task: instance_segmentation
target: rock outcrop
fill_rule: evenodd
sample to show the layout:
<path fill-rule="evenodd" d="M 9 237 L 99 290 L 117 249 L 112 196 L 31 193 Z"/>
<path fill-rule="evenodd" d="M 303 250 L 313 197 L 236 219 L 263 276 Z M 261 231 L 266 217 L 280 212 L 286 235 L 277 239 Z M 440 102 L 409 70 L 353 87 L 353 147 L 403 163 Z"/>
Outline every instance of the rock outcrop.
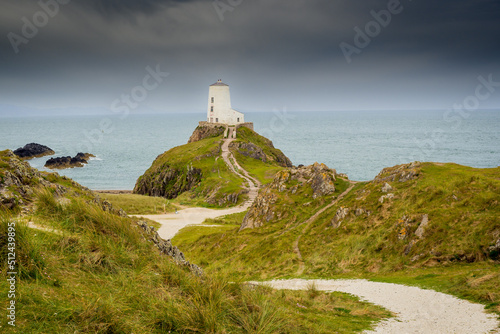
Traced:
<path fill-rule="evenodd" d="M 385 168 L 375 177 L 374 182 L 391 182 L 395 181 L 404 182 L 414 179 L 418 178 L 420 175 L 421 162 L 412 162 L 412 163 L 400 165 L 392 167 Z"/>
<path fill-rule="evenodd" d="M 278 196 L 271 190 L 272 188 L 267 187 L 259 192 L 259 194 L 254 201 L 248 212 L 245 216 L 243 221 L 240 227 L 240 231 L 244 229 L 251 228 L 251 229 L 261 227 L 266 223 L 270 221 L 275 217 L 274 206 L 277 200 Z"/>
<path fill-rule="evenodd" d="M 387 193 L 392 191 L 393 190 L 392 186 L 391 186 L 386 182 L 381 189 L 382 192 Z"/>
<path fill-rule="evenodd" d="M 263 188 L 259 193 L 243 220 L 240 231 L 247 228 L 256 228 L 262 226 L 282 214 L 281 212 L 276 213 L 275 204 L 279 198 L 279 193 L 283 193 L 288 196 L 292 196 L 300 190 L 304 191 L 306 186 L 312 190 L 312 195 L 313 199 L 323 196 L 331 195 L 335 190 L 336 171 L 323 164 L 316 163 L 312 165 L 293 168 L 280 171 L 276 174 L 274 180 Z"/>
<path fill-rule="evenodd" d="M 170 240 L 165 240 L 161 238 L 155 228 L 150 226 L 144 221 L 140 221 L 136 223 L 145 233 L 148 239 L 149 240 L 154 243 L 161 253 L 166 255 L 172 258 L 178 264 L 186 267 L 197 276 L 203 276 L 203 270 L 198 266 L 189 262 L 185 258 L 184 254 L 175 246 L 173 246 Z"/>
<path fill-rule="evenodd" d="M 267 155 L 263 148 L 251 142 L 240 141 L 236 141 L 232 142 L 229 146 L 231 150 L 235 150 L 239 153 L 245 156 L 258 160 L 260 160 L 265 163 L 275 161 L 279 166 L 286 167 L 293 167 L 293 166 L 289 158 L 284 155 L 281 151 L 274 148 L 272 141 L 268 140 L 267 138 L 261 137 L 261 140 L 265 142 L 263 146 L 267 146 L 269 149 Z"/>
<path fill-rule="evenodd" d="M 160 168 L 160 172 L 156 173 L 151 173 L 145 174 L 139 178 L 134 188 L 133 193 L 166 198 L 171 199 L 175 198 L 182 193 L 190 190 L 200 182 L 203 175 L 202 170 L 191 166 L 182 169 L 171 166 L 167 163 Z"/>
<path fill-rule="evenodd" d="M 102 200 L 87 188 L 80 185 L 76 182 L 64 176 L 60 176 L 56 173 L 44 173 L 40 172 L 18 157 L 12 151 L 8 150 L 0 152 L 0 208 L 11 210 L 19 208 L 25 210 L 30 202 L 34 199 L 36 192 L 42 189 L 50 189 L 56 197 L 61 199 L 69 193 L 78 197 L 84 195 L 89 198 L 89 202 L 98 205 L 105 211 L 121 216 L 127 216 L 123 210 L 114 208 L 109 202 Z M 58 184 L 63 183 L 64 185 Z"/>
<path fill-rule="evenodd" d="M 331 221 L 330 224 L 333 228 L 337 228 L 340 227 L 340 226 L 350 211 L 350 209 L 346 207 L 341 206 L 337 211 L 335 215 Z"/>
<path fill-rule="evenodd" d="M 30 167 L 28 163 L 20 160 L 12 151 L 8 150 L 1 153 L 0 162 L 3 166 L 0 170 L 0 208 L 3 207 L 7 209 L 14 209 L 19 206 L 23 206 L 30 198 L 34 194 L 33 186 L 42 183 L 47 183 L 38 171 Z"/>
<path fill-rule="evenodd" d="M 88 153 L 83 153 L 79 152 L 75 157 L 65 156 L 67 157 L 60 157 L 52 158 L 47 161 L 45 165 L 46 168 L 55 169 L 62 169 L 83 167 L 88 161 L 91 157 L 95 157 L 95 155 Z"/>
<path fill-rule="evenodd" d="M 189 137 L 188 143 L 191 143 L 199 141 L 204 139 L 207 138 L 215 137 L 223 135 L 225 130 L 225 127 L 221 126 L 198 126 L 194 131 L 190 138 Z"/>
<path fill-rule="evenodd" d="M 41 157 L 56 154 L 53 150 L 46 146 L 35 143 L 30 143 L 21 148 L 16 149 L 13 153 L 22 159 L 27 160 L 38 157 Z"/>

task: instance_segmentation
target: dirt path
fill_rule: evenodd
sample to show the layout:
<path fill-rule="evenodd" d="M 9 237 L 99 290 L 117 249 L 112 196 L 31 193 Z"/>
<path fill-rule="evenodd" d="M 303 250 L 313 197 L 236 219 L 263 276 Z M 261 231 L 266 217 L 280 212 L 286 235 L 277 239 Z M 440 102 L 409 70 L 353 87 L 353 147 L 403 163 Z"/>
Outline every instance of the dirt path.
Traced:
<path fill-rule="evenodd" d="M 307 232 L 313 222 L 325 211 L 335 205 L 344 197 L 350 192 L 356 183 L 355 181 L 350 181 L 351 185 L 348 188 L 329 204 L 319 210 L 312 216 L 307 220 L 298 226 L 305 225 L 302 231 L 293 244 L 293 249 L 297 256 L 299 260 L 299 267 L 296 274 L 298 276 L 302 275 L 305 269 L 305 264 L 302 255 L 300 251 L 299 245 L 301 237 Z"/>
<path fill-rule="evenodd" d="M 49 228 L 43 227 L 31 221 L 30 220 L 27 224 L 28 227 L 34 229 L 46 232 L 55 233 L 53 234 L 63 235 L 63 232 L 54 228 Z"/>
<path fill-rule="evenodd" d="M 230 143 L 235 140 L 232 137 L 232 128 L 229 133 L 228 139 L 225 139 L 222 148 L 222 157 L 225 162 L 233 173 L 242 178 L 247 182 L 247 188 L 249 191 L 249 198 L 246 203 L 249 207 L 257 195 L 261 184 L 257 179 L 249 175 L 247 171 L 240 166 L 230 151 L 229 148 Z"/>
<path fill-rule="evenodd" d="M 378 324 L 374 330 L 366 333 L 392 333 L 396 334 L 409 333 L 446 333 L 461 334 L 500 333 L 499 328 L 500 324 L 495 315 L 485 313 L 483 305 L 473 303 L 442 293 L 431 290 L 425 290 L 420 288 L 388 283 L 371 282 L 366 280 L 311 280 L 294 279 L 263 282 L 250 282 L 254 284 L 264 284 L 276 289 L 306 290 L 313 286 L 318 290 L 325 291 L 339 291 L 355 295 L 366 301 L 379 305 L 394 313 L 395 317 Z"/>
<path fill-rule="evenodd" d="M 259 181 L 248 174 L 248 172 L 242 168 L 234 158 L 232 154 L 229 150 L 229 144 L 235 139 L 232 138 L 232 131 L 229 131 L 229 138 L 224 140 L 222 147 L 222 157 L 225 162 L 233 173 L 244 179 L 247 183 L 248 194 L 248 198 L 242 205 L 227 209 L 212 209 L 197 207 L 179 210 L 178 213 L 171 213 L 159 215 L 134 215 L 137 217 L 143 217 L 158 222 L 161 226 L 158 231 L 159 235 L 164 239 L 171 239 L 183 228 L 190 225 L 197 225 L 202 224 L 205 219 L 210 218 L 215 218 L 227 215 L 246 211 L 250 207 L 257 195 L 261 185 Z"/>

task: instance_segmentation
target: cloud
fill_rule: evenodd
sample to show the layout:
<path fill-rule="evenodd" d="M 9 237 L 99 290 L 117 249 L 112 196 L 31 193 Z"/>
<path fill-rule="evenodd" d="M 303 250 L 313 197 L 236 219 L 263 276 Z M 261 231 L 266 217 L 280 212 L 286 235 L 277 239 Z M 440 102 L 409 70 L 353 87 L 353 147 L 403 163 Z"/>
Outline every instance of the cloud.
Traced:
<path fill-rule="evenodd" d="M 401 1 L 404 10 L 392 19 L 359 55 L 354 55 L 352 65 L 347 63 L 338 44 L 342 42 L 353 43 L 356 25 L 361 28 L 374 17 L 369 13 L 387 8 L 388 0 L 345 2 L 314 0 L 265 0 L 243 1 L 231 11 L 225 12 L 222 23 L 210 0 L 173 1 L 169 0 L 98 0 L 74 1 L 60 7 L 60 12 L 15 54 L 7 38 L 0 39 L 0 72 L 0 88 L 5 93 L 1 103 L 23 104 L 28 95 L 33 104 L 62 105 L 78 104 L 105 105 L 119 93 L 133 87 L 143 74 L 145 67 L 159 64 L 172 74 L 162 93 L 153 94 L 145 103 L 172 111 L 204 103 L 205 96 L 192 100 L 212 81 L 223 76 L 252 96 L 261 96 L 258 102 L 243 95 L 238 97 L 251 108 L 271 108 L 281 104 L 293 105 L 297 109 L 364 107 L 357 95 L 362 91 L 367 100 L 380 101 L 380 108 L 391 104 L 391 95 L 398 94 L 398 106 L 413 105 L 419 101 L 427 101 L 421 105 L 443 105 L 448 100 L 465 93 L 478 75 L 486 73 L 500 73 L 500 47 L 497 41 L 500 30 L 497 20 L 500 13 L 500 1 L 443 0 L 438 2 Z M 37 2 L 24 0 L 1 0 L 0 32 L 3 37 L 10 32 L 20 33 L 24 17 L 31 18 L 41 8 Z M 442 99 L 428 91 L 428 86 L 441 91 Z M 316 107 L 305 101 L 310 96 L 315 98 Z M 297 94 L 303 96 L 304 102 L 297 101 Z M 342 93 L 332 99 L 336 91 Z M 412 92 L 403 90 L 411 87 Z"/>

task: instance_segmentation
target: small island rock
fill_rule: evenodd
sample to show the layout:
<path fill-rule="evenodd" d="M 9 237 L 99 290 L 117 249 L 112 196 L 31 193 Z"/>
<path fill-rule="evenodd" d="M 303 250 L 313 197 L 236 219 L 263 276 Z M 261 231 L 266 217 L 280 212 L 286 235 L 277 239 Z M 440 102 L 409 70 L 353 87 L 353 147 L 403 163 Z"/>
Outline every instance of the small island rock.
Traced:
<path fill-rule="evenodd" d="M 45 165 L 46 168 L 57 169 L 62 169 L 78 167 L 82 167 L 87 163 L 90 158 L 95 156 L 89 153 L 82 153 L 80 152 L 73 158 L 69 156 L 63 157 L 52 158 L 47 161 Z"/>
<path fill-rule="evenodd" d="M 16 149 L 13 153 L 17 155 L 20 158 L 24 160 L 28 160 L 34 158 L 46 156 L 56 154 L 53 150 L 46 146 L 35 143 L 30 143 L 21 148 Z"/>

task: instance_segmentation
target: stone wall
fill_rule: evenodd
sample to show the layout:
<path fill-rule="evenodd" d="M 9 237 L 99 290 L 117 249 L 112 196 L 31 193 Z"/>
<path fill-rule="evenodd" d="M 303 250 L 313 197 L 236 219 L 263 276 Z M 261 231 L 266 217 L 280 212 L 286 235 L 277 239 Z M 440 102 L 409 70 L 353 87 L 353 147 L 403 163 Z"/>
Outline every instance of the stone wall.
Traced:
<path fill-rule="evenodd" d="M 227 127 L 229 125 L 222 123 L 212 123 L 205 121 L 200 121 L 199 124 L 200 127 L 208 127 L 213 128 L 223 126 L 223 127 Z M 240 128 L 241 127 L 245 127 L 251 129 L 252 131 L 254 130 L 254 126 L 253 122 L 247 122 L 243 123 L 240 123 L 236 125 L 236 129 Z"/>
<path fill-rule="evenodd" d="M 244 127 L 248 128 L 253 131 L 254 131 L 254 126 L 253 122 L 244 122 L 246 123 L 241 123 L 236 125 L 236 129 L 241 128 L 239 127 Z"/>

